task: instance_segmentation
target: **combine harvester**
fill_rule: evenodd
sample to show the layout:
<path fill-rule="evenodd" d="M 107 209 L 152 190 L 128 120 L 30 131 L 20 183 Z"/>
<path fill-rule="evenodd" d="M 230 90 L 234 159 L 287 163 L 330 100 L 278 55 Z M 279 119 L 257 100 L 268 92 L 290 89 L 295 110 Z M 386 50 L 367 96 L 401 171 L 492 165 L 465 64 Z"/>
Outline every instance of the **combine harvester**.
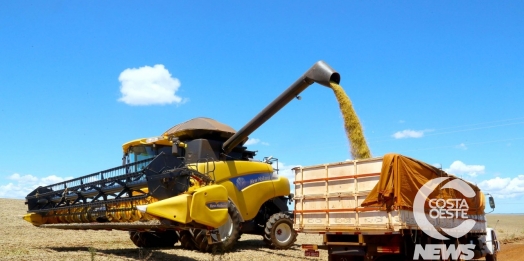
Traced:
<path fill-rule="evenodd" d="M 291 198 L 289 182 L 285 177 L 278 176 L 278 170 L 272 167 L 273 159 L 266 159 L 262 162 L 252 160 L 256 153 L 242 146 L 250 134 L 310 85 L 316 82 L 329 88 L 331 82 L 339 83 L 340 75 L 323 62 L 318 62 L 238 132 L 226 125 L 207 118 L 198 118 L 175 126 L 159 137 L 136 140 L 124 144 L 124 162 L 121 166 L 51 185 L 37 188 L 25 197 L 29 212 L 23 217 L 27 221 L 42 228 L 86 230 L 91 229 L 112 229 L 129 231 L 131 239 L 137 247 L 170 247 L 179 241 L 184 248 L 205 251 L 225 251 L 233 247 L 242 233 L 260 234 L 268 246 L 277 249 L 286 249 L 292 246 L 296 240 L 296 233 L 293 229 L 292 212 L 287 208 Z"/>

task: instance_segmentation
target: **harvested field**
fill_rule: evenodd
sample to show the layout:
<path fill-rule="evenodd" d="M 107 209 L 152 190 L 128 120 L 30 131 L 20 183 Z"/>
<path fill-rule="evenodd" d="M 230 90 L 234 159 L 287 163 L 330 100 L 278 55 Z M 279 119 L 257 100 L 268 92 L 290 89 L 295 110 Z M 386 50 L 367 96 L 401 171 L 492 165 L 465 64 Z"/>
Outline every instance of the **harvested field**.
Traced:
<path fill-rule="evenodd" d="M 261 236 L 243 235 L 233 252 L 218 255 L 206 254 L 195 251 L 183 250 L 178 243 L 174 249 L 139 250 L 130 240 L 127 231 L 77 231 L 37 228 L 23 220 L 22 216 L 26 213 L 26 207 L 23 200 L 9 199 L 0 199 L 0 218 L 3 222 L 1 227 L 0 248 L 0 260 L 141 260 L 180 260 L 184 261 L 201 260 L 305 260 L 303 252 L 298 245 L 309 242 L 320 243 L 323 239 L 317 235 L 300 235 L 293 249 L 276 251 L 265 247 Z M 327 258 L 326 252 L 321 252 L 321 257 Z M 316 258 L 309 258 L 313 260 L 319 260 Z"/>
<path fill-rule="evenodd" d="M 524 214 L 505 215 L 497 214 L 487 214 L 486 216 L 488 220 L 488 227 L 495 227 L 498 237 L 504 242 L 510 242 L 517 241 L 520 239 L 524 239 Z"/>
<path fill-rule="evenodd" d="M 506 261 L 520 261 L 524 260 L 524 255 L 522 254 L 524 251 L 524 214 L 505 215 L 497 214 L 487 214 L 488 226 L 495 227 L 496 232 L 499 239 L 502 243 L 502 250 L 498 256 L 499 260 Z"/>
<path fill-rule="evenodd" d="M 322 242 L 322 236 L 300 234 L 295 246 L 288 250 L 274 250 L 266 248 L 260 236 L 243 235 L 241 239 L 233 251 L 222 255 L 215 255 L 185 250 L 178 245 L 171 249 L 140 250 L 132 244 L 128 237 L 128 233 L 123 231 L 71 231 L 37 228 L 22 220 L 22 216 L 27 212 L 23 200 L 7 199 L 0 199 L 0 217 L 2 221 L 0 243 L 0 260 L 180 260 L 184 261 L 201 260 L 306 260 L 327 260 L 327 251 L 320 250 L 320 258 L 305 258 L 303 252 L 300 248 L 300 244 L 313 243 L 318 244 Z M 505 242 L 513 242 L 504 244 L 499 260 L 524 260 L 524 240 L 517 237 L 524 237 L 524 215 L 488 215 L 488 220 L 491 227 L 498 220 L 497 230 L 504 238 Z"/>

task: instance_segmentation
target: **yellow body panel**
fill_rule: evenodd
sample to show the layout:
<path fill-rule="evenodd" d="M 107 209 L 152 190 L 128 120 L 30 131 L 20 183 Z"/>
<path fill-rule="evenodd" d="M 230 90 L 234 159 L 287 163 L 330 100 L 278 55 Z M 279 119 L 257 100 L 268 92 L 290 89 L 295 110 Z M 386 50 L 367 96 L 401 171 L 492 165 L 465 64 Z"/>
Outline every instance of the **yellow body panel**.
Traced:
<path fill-rule="evenodd" d="M 227 190 L 229 197 L 236 206 L 240 213 L 243 220 L 251 220 L 257 215 L 258 211 L 264 202 L 278 196 L 287 196 L 290 192 L 288 180 L 273 173 L 273 168 L 269 164 L 261 162 L 245 161 L 218 161 L 211 163 L 192 164 L 188 166 L 202 173 L 209 173 L 210 176 L 215 179 L 215 183 L 224 186 Z"/>
<path fill-rule="evenodd" d="M 141 188 L 139 189 L 143 192 L 133 191 L 132 192 L 132 196 L 137 196 L 145 194 L 147 194 L 149 191 L 148 187 L 143 187 L 145 188 Z"/>
<path fill-rule="evenodd" d="M 183 194 L 177 196 L 166 199 L 156 202 L 147 205 L 146 213 L 156 216 L 161 217 L 181 223 L 186 224 L 192 221 L 190 214 L 190 208 L 192 201 L 192 196 L 188 194 Z"/>
<path fill-rule="evenodd" d="M 26 221 L 31 223 L 36 226 L 39 226 L 45 223 L 45 218 L 40 215 L 36 213 L 29 213 L 25 215 L 24 214 L 23 219 Z"/>
<path fill-rule="evenodd" d="M 290 193 L 290 185 L 289 181 L 286 177 L 280 176 L 275 180 L 273 182 L 275 191 L 278 197 L 279 196 L 288 196 Z"/>
<path fill-rule="evenodd" d="M 265 181 L 247 187 L 238 194 L 238 199 L 237 204 L 242 206 L 246 210 L 246 215 L 244 216 L 244 220 L 249 220 L 255 217 L 263 203 L 272 198 L 274 198 L 275 194 L 274 186 L 272 181 Z"/>
<path fill-rule="evenodd" d="M 148 138 L 144 138 L 133 140 L 123 144 L 122 147 L 124 153 L 127 153 L 130 147 L 133 146 L 140 145 L 157 144 L 161 145 L 172 146 L 173 143 L 164 136 L 159 136 L 161 137 Z"/>
<path fill-rule="evenodd" d="M 216 228 L 217 228 L 226 223 L 228 216 L 228 192 L 222 185 L 210 185 L 197 189 L 193 195 L 190 212 L 191 217 L 195 222 Z"/>

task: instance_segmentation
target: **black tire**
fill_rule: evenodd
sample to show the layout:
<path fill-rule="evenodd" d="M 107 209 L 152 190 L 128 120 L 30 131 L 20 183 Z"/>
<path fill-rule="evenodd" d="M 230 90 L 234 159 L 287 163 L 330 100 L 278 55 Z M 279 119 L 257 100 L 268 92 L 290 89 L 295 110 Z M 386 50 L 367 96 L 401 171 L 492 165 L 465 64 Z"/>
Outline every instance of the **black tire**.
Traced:
<path fill-rule="evenodd" d="M 230 201 L 229 202 L 228 210 L 229 218 L 227 223 L 217 229 L 220 231 L 221 242 L 214 244 L 211 247 L 208 243 L 207 235 L 206 237 L 207 230 L 196 229 L 194 233 L 194 238 L 197 248 L 198 249 L 203 252 L 224 252 L 228 251 L 233 248 L 236 243 L 239 239 L 241 235 L 240 231 L 241 227 L 241 221 L 240 214 L 237 209 L 235 205 Z"/>
<path fill-rule="evenodd" d="M 497 255 L 496 253 L 492 255 L 487 254 L 489 255 L 486 255 L 485 259 L 487 260 L 485 261 L 497 261 Z"/>
<path fill-rule="evenodd" d="M 237 243 L 239 241 L 241 237 L 244 233 L 240 232 L 239 231 L 239 235 L 237 239 L 236 238 Z"/>
<path fill-rule="evenodd" d="M 179 240 L 181 244 L 182 248 L 189 250 L 193 250 L 197 249 L 197 247 L 192 233 L 188 230 L 181 230 L 179 233 Z"/>
<path fill-rule="evenodd" d="M 267 247 L 272 248 L 274 248 L 272 243 L 271 239 L 267 239 L 264 233 L 263 237 L 263 241 Z"/>
<path fill-rule="evenodd" d="M 287 215 L 283 213 L 276 213 L 271 216 L 268 220 L 266 224 L 264 237 L 264 241 L 270 248 L 279 249 L 288 249 L 294 245 L 294 243 L 297 239 L 297 234 L 293 227 L 293 220 Z"/>
<path fill-rule="evenodd" d="M 167 230 L 169 231 L 157 232 L 144 232 L 130 231 L 129 233 L 131 241 L 138 247 L 143 248 L 166 248 L 173 247 L 178 241 L 178 236 L 175 231 Z"/>
<path fill-rule="evenodd" d="M 195 249 L 201 252 L 209 252 L 209 247 L 206 235 L 206 230 L 196 229 L 194 231 L 193 239 L 195 243 Z"/>

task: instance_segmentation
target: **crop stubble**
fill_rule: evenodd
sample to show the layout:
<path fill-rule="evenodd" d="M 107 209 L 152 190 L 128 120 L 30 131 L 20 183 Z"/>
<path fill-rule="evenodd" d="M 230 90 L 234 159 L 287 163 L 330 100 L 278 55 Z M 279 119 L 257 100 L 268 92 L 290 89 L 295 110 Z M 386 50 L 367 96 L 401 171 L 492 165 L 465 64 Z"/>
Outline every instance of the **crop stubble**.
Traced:
<path fill-rule="evenodd" d="M 300 235 L 294 247 L 288 250 L 275 250 L 265 247 L 261 236 L 243 235 L 233 251 L 222 255 L 215 255 L 182 249 L 178 243 L 173 249 L 139 250 L 130 240 L 127 231 L 94 231 L 90 230 L 84 231 L 46 229 L 35 227 L 23 220 L 22 216 L 26 213 L 26 207 L 23 200 L 15 199 L 0 199 L 0 219 L 2 223 L 0 227 L 0 260 L 90 260 L 94 253 L 94 260 L 180 260 L 184 261 L 199 260 L 308 260 L 303 257 L 304 253 L 300 248 L 300 244 L 311 243 L 322 243 L 322 237 L 317 235 Z M 321 250 L 321 257 L 327 258 L 327 252 Z M 313 260 L 319 260 L 315 258 L 307 258 Z"/>

